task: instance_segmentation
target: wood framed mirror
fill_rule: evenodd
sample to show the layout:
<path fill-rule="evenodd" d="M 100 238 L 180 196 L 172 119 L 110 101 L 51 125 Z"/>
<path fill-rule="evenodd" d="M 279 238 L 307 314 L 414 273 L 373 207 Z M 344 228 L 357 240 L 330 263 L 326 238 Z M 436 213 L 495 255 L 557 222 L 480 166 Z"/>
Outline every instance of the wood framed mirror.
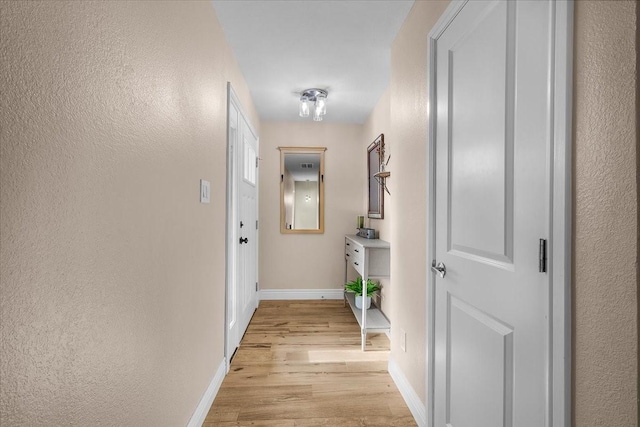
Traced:
<path fill-rule="evenodd" d="M 368 147 L 367 152 L 368 189 L 368 217 L 376 219 L 384 219 L 384 194 L 383 187 L 374 175 L 380 172 L 380 167 L 384 158 L 384 134 L 380 134 Z"/>
<path fill-rule="evenodd" d="M 280 229 L 282 234 L 324 234 L 324 155 L 327 147 L 279 147 L 280 153 Z"/>

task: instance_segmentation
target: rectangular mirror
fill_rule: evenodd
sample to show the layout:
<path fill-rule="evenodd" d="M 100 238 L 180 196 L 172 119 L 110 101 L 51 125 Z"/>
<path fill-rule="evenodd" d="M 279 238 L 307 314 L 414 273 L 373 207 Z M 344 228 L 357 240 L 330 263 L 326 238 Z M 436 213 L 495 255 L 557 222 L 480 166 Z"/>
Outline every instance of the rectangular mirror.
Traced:
<path fill-rule="evenodd" d="M 280 205 L 281 209 L 280 220 L 281 233 L 288 234 L 319 234 L 324 233 L 324 157 L 325 147 L 279 147 L 280 153 Z"/>
<path fill-rule="evenodd" d="M 367 150 L 368 180 L 369 197 L 368 212 L 368 218 L 383 219 L 384 217 L 384 198 L 383 187 L 374 175 L 382 171 L 380 167 L 384 158 L 384 135 L 380 134 L 369 146 Z"/>

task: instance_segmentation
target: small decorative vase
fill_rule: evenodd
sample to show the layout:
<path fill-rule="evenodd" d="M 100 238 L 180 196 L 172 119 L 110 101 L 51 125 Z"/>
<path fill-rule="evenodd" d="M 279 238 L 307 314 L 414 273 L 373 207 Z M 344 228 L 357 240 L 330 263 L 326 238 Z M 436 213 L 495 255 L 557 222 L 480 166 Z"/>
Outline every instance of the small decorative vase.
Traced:
<path fill-rule="evenodd" d="M 355 296 L 355 302 L 356 308 L 361 309 L 362 309 L 363 303 L 362 299 L 364 298 L 361 296 Z M 366 297 L 366 309 L 369 309 L 371 305 L 371 297 Z"/>

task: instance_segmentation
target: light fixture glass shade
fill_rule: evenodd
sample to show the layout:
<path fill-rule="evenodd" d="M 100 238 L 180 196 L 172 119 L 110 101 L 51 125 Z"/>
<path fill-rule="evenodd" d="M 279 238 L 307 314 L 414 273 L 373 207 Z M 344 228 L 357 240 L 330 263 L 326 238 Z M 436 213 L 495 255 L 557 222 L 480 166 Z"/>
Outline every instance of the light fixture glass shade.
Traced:
<path fill-rule="evenodd" d="M 314 111 L 313 120 L 316 121 L 322 121 L 322 115 L 320 114 L 320 110 L 319 108 L 315 108 Z"/>
<path fill-rule="evenodd" d="M 314 121 L 322 121 L 322 116 L 326 114 L 326 109 L 327 91 L 323 89 L 311 88 L 300 92 L 300 96 L 299 115 L 302 117 L 307 117 L 311 114 Z"/>
<path fill-rule="evenodd" d="M 316 97 L 316 101 L 315 106 L 320 115 L 325 115 L 326 113 L 326 96 L 320 94 Z"/>
<path fill-rule="evenodd" d="M 308 117 L 310 112 L 308 100 L 305 96 L 300 99 L 300 109 L 299 113 L 300 117 Z"/>

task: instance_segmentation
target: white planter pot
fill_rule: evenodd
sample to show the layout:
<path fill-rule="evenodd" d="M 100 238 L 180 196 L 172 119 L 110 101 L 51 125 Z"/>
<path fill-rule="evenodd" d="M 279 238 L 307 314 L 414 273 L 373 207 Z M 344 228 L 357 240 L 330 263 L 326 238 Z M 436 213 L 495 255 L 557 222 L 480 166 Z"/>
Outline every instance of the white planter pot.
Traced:
<path fill-rule="evenodd" d="M 363 304 L 362 301 L 363 297 L 361 296 L 355 296 L 355 302 L 356 308 L 361 309 Z M 371 297 L 366 297 L 366 309 L 369 309 L 371 305 Z"/>

